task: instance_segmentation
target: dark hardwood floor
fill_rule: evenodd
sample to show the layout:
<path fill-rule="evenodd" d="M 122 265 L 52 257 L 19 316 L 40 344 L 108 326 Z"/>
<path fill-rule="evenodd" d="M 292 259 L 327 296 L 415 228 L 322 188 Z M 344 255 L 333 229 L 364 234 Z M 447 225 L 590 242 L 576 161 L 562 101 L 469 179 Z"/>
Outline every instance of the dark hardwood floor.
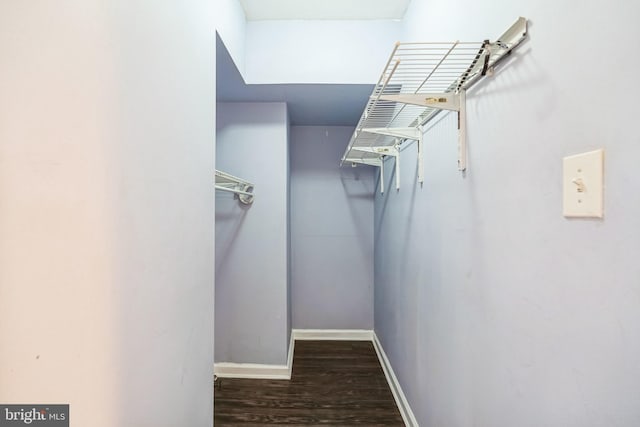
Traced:
<path fill-rule="evenodd" d="M 371 342 L 341 341 L 296 341 L 293 368 L 291 380 L 257 380 L 224 378 L 215 390 L 215 426 L 258 425 L 307 426 L 311 425 L 334 426 L 362 425 L 367 426 L 404 426 L 400 415 Z"/>

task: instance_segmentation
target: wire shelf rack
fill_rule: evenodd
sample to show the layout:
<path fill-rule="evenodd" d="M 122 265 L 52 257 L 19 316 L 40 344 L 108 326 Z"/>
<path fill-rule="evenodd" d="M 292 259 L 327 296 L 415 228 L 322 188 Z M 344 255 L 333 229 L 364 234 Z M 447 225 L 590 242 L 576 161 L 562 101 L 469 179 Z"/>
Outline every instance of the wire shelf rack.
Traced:
<path fill-rule="evenodd" d="M 459 115 L 460 138 L 465 138 L 465 91 L 481 77 L 492 74 L 495 66 L 525 39 L 527 31 L 526 18 L 519 18 L 497 41 L 461 42 L 420 42 L 396 44 L 370 97 L 340 163 L 364 164 L 382 167 L 387 156 L 398 157 L 399 147 L 405 141 L 418 141 L 421 145 L 422 127 L 443 110 L 457 111 Z M 460 150 L 459 169 L 464 170 L 466 166 L 466 146 L 463 140 L 459 142 L 463 145 Z M 418 178 L 422 183 L 420 171 Z"/>

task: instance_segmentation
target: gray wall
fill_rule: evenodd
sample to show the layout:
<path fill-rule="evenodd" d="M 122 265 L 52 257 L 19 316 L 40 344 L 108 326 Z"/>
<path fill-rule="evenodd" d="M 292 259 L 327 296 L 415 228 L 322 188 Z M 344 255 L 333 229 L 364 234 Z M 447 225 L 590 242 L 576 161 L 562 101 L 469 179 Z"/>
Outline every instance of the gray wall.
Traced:
<path fill-rule="evenodd" d="M 623 41 L 640 40 L 640 30 L 633 19 L 640 15 L 640 3 L 562 2 L 542 0 L 514 1 L 501 0 L 490 5 L 464 0 L 415 1 L 408 14 L 407 40 L 477 39 L 497 36 L 520 14 L 531 19 L 530 38 L 497 75 L 475 87 L 468 94 L 469 171 L 465 176 L 456 171 L 456 117 L 451 113 L 426 132 L 426 176 L 423 189 L 415 184 L 415 146 L 403 152 L 402 189 L 376 196 L 375 328 L 422 426 L 560 427 L 573 426 L 639 426 L 640 410 L 637 399 L 640 376 L 640 230 L 639 178 L 632 163 L 640 157 L 636 112 L 640 89 L 634 83 L 640 60 Z M 605 147 L 605 220 L 575 220 L 562 217 L 561 176 L 562 156 Z M 593 103 L 598 94 L 621 94 L 609 105 Z M 596 52 L 606 52 L 601 67 L 590 61 Z M 394 179 L 390 162 L 387 180 Z"/>
<path fill-rule="evenodd" d="M 292 263 L 292 304 L 294 328 L 329 329 L 373 329 L 373 190 L 374 186 L 372 170 L 367 167 L 339 167 L 339 161 L 353 131 L 352 127 L 333 127 L 293 126 L 291 135 Z"/>
<path fill-rule="evenodd" d="M 288 127 L 286 103 L 217 103 L 217 163 L 216 168 L 254 183 L 256 196 L 253 203 L 247 206 L 234 199 L 232 193 L 216 192 L 216 300 L 215 321 L 216 362 L 286 364 L 289 332 L 288 309 L 288 177 Z"/>
<path fill-rule="evenodd" d="M 183 2 L 138 0 L 88 1 L 61 0 L 57 1 L 0 1 L 0 363 L 0 403 L 70 403 L 71 425 L 102 427 L 124 426 L 212 426 L 213 401 L 213 201 L 215 65 L 214 5 L 209 1 L 190 0 Z"/>

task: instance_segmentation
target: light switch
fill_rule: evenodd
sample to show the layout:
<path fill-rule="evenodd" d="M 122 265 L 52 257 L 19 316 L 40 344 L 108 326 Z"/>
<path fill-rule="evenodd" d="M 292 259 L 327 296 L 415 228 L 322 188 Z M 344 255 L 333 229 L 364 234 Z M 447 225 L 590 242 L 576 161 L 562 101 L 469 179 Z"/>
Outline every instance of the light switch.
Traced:
<path fill-rule="evenodd" d="M 563 158 L 563 211 L 565 217 L 588 217 L 603 218 L 603 193 L 604 183 L 603 179 L 604 157 L 604 150 L 601 149 Z"/>

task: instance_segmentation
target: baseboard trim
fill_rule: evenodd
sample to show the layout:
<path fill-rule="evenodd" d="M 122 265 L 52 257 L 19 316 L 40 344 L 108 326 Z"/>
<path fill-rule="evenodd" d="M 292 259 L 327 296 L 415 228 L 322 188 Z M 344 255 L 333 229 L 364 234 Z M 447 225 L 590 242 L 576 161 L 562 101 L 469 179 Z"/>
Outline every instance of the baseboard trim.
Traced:
<path fill-rule="evenodd" d="M 294 352 L 295 344 L 295 338 L 293 332 L 294 331 L 291 331 L 290 336 L 290 340 L 288 354 L 287 362 L 288 374 L 288 379 L 290 380 L 292 375 L 293 361 Z"/>
<path fill-rule="evenodd" d="M 220 378 L 234 378 L 257 379 L 275 379 L 290 380 L 292 371 L 294 350 L 295 342 L 294 335 L 292 332 L 291 336 L 287 360 L 287 365 L 251 364 L 253 363 L 236 363 L 222 362 L 214 364 L 214 374 Z"/>
<path fill-rule="evenodd" d="M 407 427 L 419 427 L 418 423 L 412 411 L 404 393 L 380 342 L 374 331 L 373 334 L 373 344 L 384 373 L 393 395 L 404 422 Z"/>
<path fill-rule="evenodd" d="M 238 363 L 220 362 L 222 363 L 215 363 L 214 370 L 215 375 L 220 378 L 239 378 L 262 379 L 290 379 L 288 366 L 284 365 L 270 365 L 264 364 Z"/>
<path fill-rule="evenodd" d="M 293 329 L 292 334 L 295 340 L 336 340 L 359 341 L 373 341 L 373 336 L 374 334 L 372 330 L 355 330 L 346 329 L 342 330 L 324 329 Z"/>

